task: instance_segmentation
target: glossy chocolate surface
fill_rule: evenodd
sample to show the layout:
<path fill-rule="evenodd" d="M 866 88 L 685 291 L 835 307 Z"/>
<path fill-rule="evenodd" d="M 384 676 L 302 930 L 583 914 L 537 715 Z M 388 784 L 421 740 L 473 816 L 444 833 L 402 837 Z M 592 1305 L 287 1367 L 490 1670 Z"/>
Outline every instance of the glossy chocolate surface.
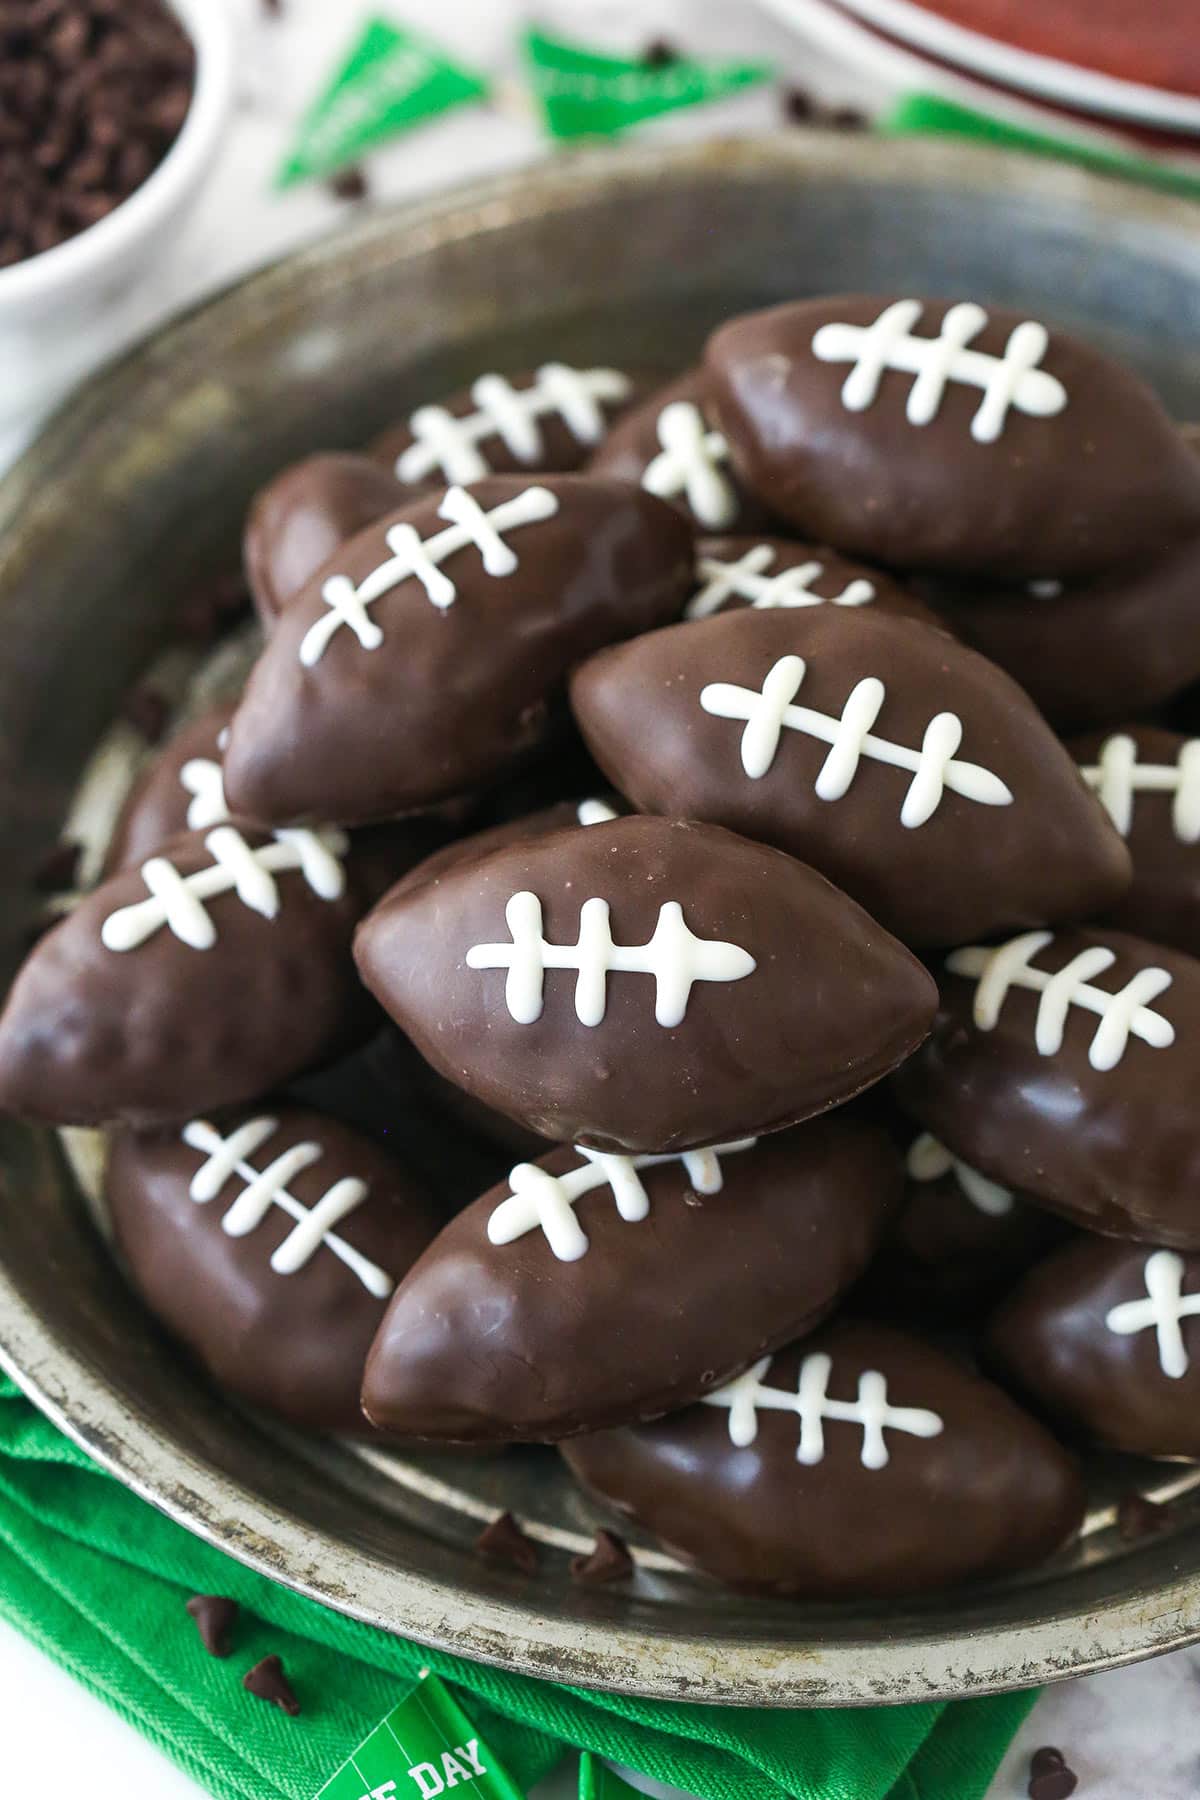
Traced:
<path fill-rule="evenodd" d="M 398 1289 L 371 1355 L 364 1387 L 364 1406 L 375 1424 L 402 1435 L 478 1442 L 548 1440 L 657 1415 L 686 1403 L 816 1324 L 863 1270 L 901 1186 L 900 1163 L 887 1134 L 848 1108 L 757 1143 L 636 1168 L 622 1157 L 610 1171 L 568 1146 L 543 1155 L 536 1168 L 559 1183 L 541 1204 L 572 1215 L 547 1229 L 534 1222 L 509 1242 L 492 1243 L 488 1226 L 505 1236 L 505 1219 L 532 1189 L 520 1168 L 452 1220 Z M 623 1217 L 617 1200 L 644 1203 L 645 1217 Z"/>
<path fill-rule="evenodd" d="M 701 1403 L 654 1424 L 618 1429 L 573 1440 L 561 1452 L 583 1483 L 659 1537 L 668 1549 L 737 1588 L 815 1598 L 913 1593 L 1035 1564 L 1058 1548 L 1081 1523 L 1083 1488 L 1072 1458 L 1001 1391 L 918 1338 L 884 1326 L 843 1319 L 772 1358 L 760 1378 L 775 1394 L 779 1407 L 744 1403 L 736 1416 L 727 1405 Z M 833 1402 L 856 1404 L 861 1376 L 872 1371 L 886 1382 L 886 1406 L 937 1415 L 937 1435 L 917 1435 L 884 1422 L 884 1466 L 865 1466 L 868 1436 L 861 1421 L 830 1416 L 803 1429 L 806 1454 L 820 1460 L 800 1461 L 802 1422 L 793 1404 L 805 1360 L 827 1357 L 827 1394 Z"/>
<path fill-rule="evenodd" d="M 210 1193 L 190 1191 L 199 1172 L 211 1166 L 211 1152 L 185 1143 L 181 1133 L 114 1134 L 105 1191 L 120 1249 L 143 1298 L 165 1325 L 187 1344 L 223 1387 L 301 1427 L 342 1432 L 367 1429 L 357 1401 L 367 1350 L 388 1303 L 387 1287 L 401 1278 L 439 1229 L 440 1214 L 418 1184 L 375 1144 L 326 1115 L 289 1107 L 259 1107 L 222 1118 L 213 1136 L 228 1143 L 248 1122 L 260 1117 L 277 1125 Z M 366 1194 L 306 1255 L 296 1236 L 337 1183 L 365 1183 Z M 270 1190 L 281 1197 L 238 1215 L 252 1178 L 279 1167 Z M 296 1167 L 276 1162 L 305 1145 L 320 1151 Z"/>
<path fill-rule="evenodd" d="M 1200 1457 L 1200 1256 L 1087 1237 L 1039 1263 L 1004 1301 L 989 1324 L 985 1351 L 995 1372 L 1071 1435 L 1118 1450 L 1145 1455 Z M 1148 1302 L 1150 1289 L 1161 1297 L 1153 1308 Z"/>
<path fill-rule="evenodd" d="M 248 513 L 243 539 L 243 561 L 254 604 L 263 628 L 270 631 L 284 606 L 297 595 L 343 543 L 404 502 L 404 489 L 371 458 L 341 451 L 315 454 L 285 468 L 256 497 Z"/>
<path fill-rule="evenodd" d="M 795 860 L 712 827 L 630 817 L 517 845 L 449 871 L 442 880 L 393 892 L 359 928 L 355 955 L 367 985 L 434 1067 L 487 1103 L 552 1139 L 616 1150 L 662 1152 L 778 1129 L 837 1104 L 876 1081 L 914 1048 L 926 1032 L 934 1003 L 933 983 L 918 962 L 846 897 Z M 584 1023 L 577 1009 L 578 951 L 567 950 L 569 966 L 545 970 L 540 1016 L 522 1024 L 509 1008 L 506 968 L 467 966 L 474 947 L 511 944 L 507 914 L 514 896 L 524 892 L 539 901 L 548 945 L 577 946 L 585 901 L 607 901 L 612 941 L 619 946 L 647 946 L 675 907 L 695 939 L 732 945 L 753 959 L 754 970 L 735 979 L 697 979 L 679 1024 L 659 1025 L 654 974 L 613 969 L 604 982 L 604 1012 L 599 1024 Z M 589 952 L 586 988 L 594 993 L 597 957 Z"/>
<path fill-rule="evenodd" d="M 909 1114 L 972 1166 L 1005 1185 L 1021 1190 L 1094 1232 L 1156 1243 L 1200 1248 L 1200 1117 L 1200 962 L 1174 950 L 1102 927 L 1060 930 L 1041 948 L 1035 940 L 1012 952 L 1013 981 L 995 967 L 981 998 L 978 976 L 938 967 L 942 1001 L 932 1036 L 894 1078 L 893 1088 Z M 1050 976 L 1072 970 L 1047 993 Z M 1159 969 L 1170 985 L 1145 975 Z M 973 969 L 982 965 L 983 953 L 971 954 Z"/>
<path fill-rule="evenodd" d="M 135 782 L 116 820 L 105 858 L 106 873 L 138 865 L 168 839 L 188 831 L 209 828 L 227 815 L 220 772 L 221 750 L 218 741 L 233 716 L 234 703 L 226 703 L 213 707 L 177 729 Z"/>
<path fill-rule="evenodd" d="M 741 477 L 762 501 L 804 535 L 883 565 L 1033 579 L 1098 572 L 1123 559 L 1151 553 L 1200 528 L 1200 468 L 1154 395 L 1135 375 L 1067 334 L 1052 329 L 1043 354 L 1019 338 L 1017 361 L 1035 377 L 1018 376 L 1006 404 L 995 404 L 1007 382 L 997 365 L 1026 316 L 991 306 L 969 345 L 973 378 L 963 377 L 961 355 L 944 382 L 936 370 L 937 352 L 917 351 L 926 374 L 893 365 L 894 351 L 858 340 L 843 359 L 820 360 L 813 341 L 823 327 L 870 327 L 891 303 L 884 297 L 856 295 L 799 301 L 729 321 L 712 334 L 704 360 L 716 417 Z M 937 339 L 950 306 L 943 300 L 926 300 L 911 331 L 917 339 Z M 1047 377 L 1067 403 L 1045 412 Z M 877 384 L 866 378 L 883 356 Z M 998 392 L 985 396 L 985 382 L 994 379 Z M 843 394 L 850 377 L 853 406 Z"/>
<path fill-rule="evenodd" d="M 558 501 L 554 515 L 509 529 L 504 538 L 518 565 L 507 574 L 488 574 L 475 543 L 455 551 L 434 571 L 454 583 L 453 602 L 437 606 L 420 578 L 402 578 L 369 606 L 368 629 L 383 634 L 367 648 L 349 624 L 340 623 L 307 667 L 300 650 L 314 628 L 332 616 L 321 590 L 336 575 L 356 585 L 392 558 L 386 534 L 410 525 L 425 544 L 446 526 L 441 493 L 418 500 L 358 535 L 288 607 L 250 678 L 226 754 L 226 785 L 232 805 L 278 823 L 311 816 L 355 823 L 408 811 L 494 781 L 550 741 L 567 669 L 604 643 L 668 621 L 681 611 L 691 572 L 691 537 L 671 507 L 622 483 L 573 476 L 493 477 L 469 490 L 485 513 L 539 488 Z"/>
<path fill-rule="evenodd" d="M 892 613 L 951 629 L 952 621 L 942 619 L 893 576 L 820 545 L 789 538 L 753 534 L 702 538 L 696 543 L 697 573 L 696 588 L 685 609 L 686 618 L 708 617 L 715 612 L 748 608 L 800 610 L 828 604 L 851 613 Z"/>
<path fill-rule="evenodd" d="M 841 886 L 902 940 L 920 946 L 954 943 L 1014 926 L 1099 914 L 1119 897 L 1131 879 L 1128 852 L 1066 753 L 1019 689 L 989 663 L 939 631 L 904 618 L 824 607 L 803 610 L 737 611 L 667 628 L 597 654 L 578 670 L 570 683 L 573 709 L 590 749 L 609 779 L 640 809 L 703 819 L 788 850 Z M 954 768 L 983 769 L 1007 804 L 985 802 L 954 786 Z M 960 727 L 952 761 L 931 746 L 948 713 Z M 907 823 L 922 782 L 918 766 L 946 784 L 920 806 L 921 822 Z M 869 687 L 880 689 L 864 726 L 856 723 Z M 793 672 L 777 704 L 771 696 L 790 665 Z"/>

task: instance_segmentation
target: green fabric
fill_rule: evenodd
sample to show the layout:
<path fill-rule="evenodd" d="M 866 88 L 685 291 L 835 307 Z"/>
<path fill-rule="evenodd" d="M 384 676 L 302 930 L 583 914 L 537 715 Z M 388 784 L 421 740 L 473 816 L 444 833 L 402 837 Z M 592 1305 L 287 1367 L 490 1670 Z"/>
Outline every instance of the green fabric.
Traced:
<path fill-rule="evenodd" d="M 1200 198 L 1200 178 L 1159 161 L 1070 140 L 1069 125 L 1065 125 L 1066 137 L 1022 128 L 935 95 L 916 93 L 904 96 L 876 126 L 882 132 L 895 135 L 924 134 L 948 134 L 1069 161 L 1095 172 L 1141 182 L 1187 198 Z"/>
<path fill-rule="evenodd" d="M 469 1719 L 526 1789 L 575 1745 L 713 1800 L 978 1800 L 1034 1695 L 846 1711 L 773 1711 L 669 1704 L 545 1683 L 425 1649 L 338 1615 L 253 1573 L 184 1531 L 97 1468 L 8 1384 L 0 1380 L 0 1613 L 223 1800 L 309 1800 L 400 1698 L 420 1666 L 451 1679 Z M 244 1608 L 231 1657 L 223 1662 L 206 1655 L 183 1604 L 197 1592 L 229 1595 Z M 240 1675 L 271 1651 L 280 1654 L 305 1711 L 295 1720 L 242 1691 Z"/>

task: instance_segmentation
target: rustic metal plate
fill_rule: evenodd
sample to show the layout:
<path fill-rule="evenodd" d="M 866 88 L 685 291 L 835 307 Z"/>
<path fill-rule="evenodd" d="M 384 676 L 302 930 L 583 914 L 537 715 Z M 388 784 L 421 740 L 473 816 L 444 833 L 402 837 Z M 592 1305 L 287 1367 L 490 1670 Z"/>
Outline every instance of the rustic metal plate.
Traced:
<path fill-rule="evenodd" d="M 1053 167 L 975 150 L 794 135 L 785 139 L 565 157 L 542 170 L 363 222 L 243 284 L 171 326 L 76 395 L 0 489 L 0 944 L 8 973 L 31 913 L 30 873 L 56 836 L 82 771 L 131 680 L 161 648 L 172 595 L 234 557 L 245 500 L 281 463 L 314 446 L 358 443 L 413 404 L 458 386 L 484 365 L 521 366 L 549 355 L 678 364 L 727 313 L 820 289 L 932 290 L 1015 303 L 1077 328 L 1144 369 L 1182 417 L 1200 417 L 1200 224 L 1190 208 Z M 916 1699 L 1024 1685 L 1133 1659 L 1200 1638 L 1200 1473 L 1098 1463 L 1088 1532 L 1076 1552 L 1020 1580 L 916 1603 L 825 1608 L 748 1601 L 720 1591 L 650 1550 L 631 1590 L 589 1593 L 570 1585 L 567 1554 L 587 1540 L 593 1518 L 548 1451 L 492 1459 L 366 1457 L 337 1445 L 285 1439 L 226 1404 L 163 1338 L 122 1285 L 55 1136 L 0 1122 L 0 1360 L 48 1413 L 126 1483 L 194 1531 L 290 1585 L 381 1627 L 536 1674 L 666 1697 L 791 1706 Z M 485 1568 L 470 1551 L 481 1520 L 502 1504 L 522 1513 L 549 1548 L 533 1580 Z M 1178 1498 L 1171 1531 L 1133 1546 L 1118 1541 L 1110 1500 L 1133 1483 Z"/>

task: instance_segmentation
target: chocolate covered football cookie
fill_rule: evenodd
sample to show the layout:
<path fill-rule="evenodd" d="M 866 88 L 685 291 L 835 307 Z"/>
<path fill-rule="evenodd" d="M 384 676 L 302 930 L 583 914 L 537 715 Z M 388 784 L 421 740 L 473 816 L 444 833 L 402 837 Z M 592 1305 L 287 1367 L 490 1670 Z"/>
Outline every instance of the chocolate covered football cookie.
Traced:
<path fill-rule="evenodd" d="M 924 1320 L 932 1314 L 941 1319 L 963 1319 L 1000 1294 L 1019 1274 L 1061 1242 L 1070 1230 L 1062 1220 L 962 1162 L 929 1133 L 920 1133 L 909 1145 L 905 1159 L 905 1184 L 902 1204 L 891 1221 L 866 1279 L 872 1310 Z"/>
<path fill-rule="evenodd" d="M 967 946 L 954 951 L 940 964 L 941 1002 L 933 1034 L 895 1077 L 894 1089 L 906 1110 L 969 1165 L 1098 1233 L 1184 1247 L 1200 1247 L 1200 1117 L 1200 960 L 1106 927 L 1027 932 L 997 946 Z"/>
<path fill-rule="evenodd" d="M 388 472 L 368 457 L 342 452 L 315 454 L 285 468 L 258 494 L 250 507 L 243 536 L 243 565 L 260 623 L 269 633 L 282 609 L 346 541 L 405 502 L 405 490 Z"/>
<path fill-rule="evenodd" d="M 409 491 L 482 481 L 488 475 L 576 471 L 603 441 L 613 421 L 646 390 L 645 376 L 608 367 L 582 368 L 554 361 L 510 376 L 487 372 L 443 403 L 422 405 L 404 422 L 382 433 L 370 450 L 401 486 Z"/>
<path fill-rule="evenodd" d="M 196 1117 L 178 1129 L 141 1135 L 122 1130 L 112 1140 L 105 1188 L 116 1237 L 139 1293 L 164 1324 L 185 1343 L 224 1388 L 304 1428 L 347 1432 L 367 1429 L 357 1400 L 367 1351 L 397 1282 L 432 1239 L 442 1221 L 419 1184 L 369 1140 L 324 1114 L 283 1107 L 239 1112 L 216 1123 Z"/>
<path fill-rule="evenodd" d="M 1067 754 L 1020 690 L 996 668 L 943 633 L 911 619 L 828 606 L 799 610 L 740 610 L 659 630 L 597 654 L 578 669 L 571 681 L 572 708 L 591 752 L 614 785 L 639 809 L 708 820 L 782 849 L 820 869 L 905 942 L 920 946 L 951 943 L 1019 925 L 1094 915 L 1114 903 L 1130 883 L 1129 853 Z"/>
<path fill-rule="evenodd" d="M 790 1131 L 677 1155 L 634 1157 L 564 1147 L 524 1164 L 452 1220 L 400 1285 L 381 1328 L 366 1371 L 362 1402 L 373 1423 L 402 1436 L 472 1442 L 545 1441 L 658 1415 L 688 1402 L 817 1324 L 864 1268 L 901 1186 L 899 1159 L 888 1135 L 848 1108 Z"/>
<path fill-rule="evenodd" d="M 914 1593 L 1033 1565 L 1061 1546 L 1082 1522 L 1083 1489 L 1075 1464 L 1048 1433 L 998 1389 L 917 1337 L 879 1325 L 839 1320 L 776 1355 L 761 1357 L 731 1384 L 658 1423 L 610 1430 L 572 1440 L 561 1452 L 583 1484 L 655 1534 L 673 1552 L 732 1586 L 749 1591 L 818 1598 Z"/>
<path fill-rule="evenodd" d="M 696 545 L 696 588 L 683 613 L 686 619 L 704 618 L 718 612 L 748 608 L 759 610 L 795 610 L 828 605 L 853 611 L 862 608 L 914 618 L 934 626 L 942 622 L 934 612 L 893 577 L 827 549 L 791 539 L 750 535 L 703 538 Z"/>
<path fill-rule="evenodd" d="M 256 666 L 233 724 L 225 762 L 226 790 L 235 809 L 276 823 L 317 816 L 352 824 L 413 810 L 488 784 L 549 741 L 568 668 L 603 644 L 667 621 L 680 613 L 691 576 L 691 537 L 668 505 L 621 482 L 558 475 L 534 482 L 506 475 L 418 500 L 356 536 L 287 607 Z"/>
<path fill-rule="evenodd" d="M 363 979 L 433 1067 L 489 1104 L 552 1139 L 608 1150 L 650 1153 L 684 1149 L 777 1129 L 838 1104 L 875 1082 L 914 1048 L 928 1030 L 936 994 L 922 965 L 839 891 L 795 860 L 712 827 L 653 818 L 625 818 L 516 845 L 448 871 L 443 879 L 393 891 L 360 927 L 355 952 Z"/>
<path fill-rule="evenodd" d="M 1067 745 L 1132 853 L 1133 886 L 1105 915 L 1112 923 L 1153 941 L 1173 945 L 1193 955 L 1200 954 L 1200 740 L 1149 725 L 1133 725 L 1112 733 L 1074 739 Z"/>
<path fill-rule="evenodd" d="M 171 840 L 139 867 L 118 872 L 92 892 L 32 950 L 14 983 L 0 1021 L 0 1109 L 47 1123 L 93 1124 L 118 1118 L 137 1125 L 176 1121 L 195 1112 L 245 1100 L 347 1047 L 371 1026 L 374 1013 L 355 976 L 350 950 L 353 927 L 387 880 L 381 845 L 352 851 L 344 834 L 331 828 L 270 833 L 236 818 Z M 405 865 L 391 856 L 392 877 Z"/>
<path fill-rule="evenodd" d="M 673 505 L 696 531 L 706 533 L 741 533 L 754 531 L 767 521 L 766 511 L 738 480 L 730 464 L 728 443 L 712 422 L 707 381 L 697 369 L 658 389 L 618 424 L 589 464 L 589 472 L 632 482 Z"/>
<path fill-rule="evenodd" d="M 209 829 L 228 820 L 229 813 L 224 796 L 221 762 L 223 743 L 234 709 L 234 702 L 217 705 L 183 724 L 148 765 L 130 791 L 114 825 L 105 858 L 105 870 L 109 873 L 141 863 L 167 840 L 186 832 Z"/>
<path fill-rule="evenodd" d="M 1012 1292 L 990 1321 L 986 1347 L 991 1367 L 1025 1394 L 1036 1407 L 1074 1435 L 1115 1450 L 1153 1456 L 1200 1457 L 1200 1255 L 1089 1238 L 1077 1241 L 1039 1263 Z"/>
<path fill-rule="evenodd" d="M 1080 341 L 1021 314 L 975 303 L 859 295 L 800 301 L 732 320 L 710 338 L 704 363 L 717 427 L 727 441 L 736 472 L 763 503 L 804 535 L 883 565 L 1035 580 L 1097 573 L 1200 530 L 1200 466 L 1151 391 L 1136 376 Z"/>
<path fill-rule="evenodd" d="M 442 878 L 452 869 L 498 851 L 573 828 L 608 822 L 626 813 L 625 803 L 616 795 L 610 793 L 557 802 L 468 834 L 441 846 L 415 866 L 398 885 L 407 887 Z"/>
<path fill-rule="evenodd" d="M 1066 584 L 1050 579 L 1005 586 L 926 581 L 917 585 L 953 632 L 1007 671 L 1029 694 L 1050 722 L 1063 731 L 1114 723 L 1161 706 L 1200 677 L 1200 610 L 1194 603 L 1200 576 L 1200 536 L 1163 551 L 1155 546 L 1095 578 Z"/>

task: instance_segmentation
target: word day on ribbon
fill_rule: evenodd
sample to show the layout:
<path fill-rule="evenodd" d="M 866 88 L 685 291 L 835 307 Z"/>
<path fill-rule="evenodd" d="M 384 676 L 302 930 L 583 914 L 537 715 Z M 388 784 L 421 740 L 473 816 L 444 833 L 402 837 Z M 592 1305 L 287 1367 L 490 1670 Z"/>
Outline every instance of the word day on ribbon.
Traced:
<path fill-rule="evenodd" d="M 417 1687 L 385 1717 L 317 1795 L 315 1800 L 436 1800 L 453 1792 L 463 1800 L 524 1800 L 523 1793 L 491 1751 L 447 1688 L 432 1674 L 424 1673 Z"/>

